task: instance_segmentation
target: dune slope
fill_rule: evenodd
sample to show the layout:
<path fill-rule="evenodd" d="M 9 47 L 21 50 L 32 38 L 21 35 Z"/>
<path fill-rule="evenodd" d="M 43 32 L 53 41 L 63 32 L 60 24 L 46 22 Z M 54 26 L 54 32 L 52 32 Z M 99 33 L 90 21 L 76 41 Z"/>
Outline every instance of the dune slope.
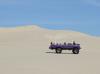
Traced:
<path fill-rule="evenodd" d="M 100 74 L 100 58 L 99 60 L 100 54 L 100 38 L 98 37 L 94 37 L 84 34 L 77 32 L 72 31 L 56 30 L 51 30 L 45 29 L 35 26 L 27 26 L 29 27 L 25 27 L 9 28 L 8 29 L 2 28 L 0 30 L 0 74 Z M 63 43 L 64 42 L 69 42 L 76 41 L 76 42 L 81 44 L 82 50 L 81 48 L 80 54 L 76 55 L 71 53 L 73 52 L 69 51 L 63 51 L 62 54 L 57 54 L 53 53 L 56 52 L 48 49 L 48 48 L 51 41 L 55 42 L 55 43 L 59 42 Z"/>

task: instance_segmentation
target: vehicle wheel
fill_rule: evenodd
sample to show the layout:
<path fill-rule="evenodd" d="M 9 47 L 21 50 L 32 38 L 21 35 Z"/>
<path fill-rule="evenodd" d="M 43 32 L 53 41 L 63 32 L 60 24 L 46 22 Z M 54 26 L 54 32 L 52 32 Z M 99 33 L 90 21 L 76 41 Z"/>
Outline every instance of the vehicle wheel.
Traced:
<path fill-rule="evenodd" d="M 57 50 L 56 48 L 56 53 L 62 53 L 62 49 L 58 48 Z"/>
<path fill-rule="evenodd" d="M 79 49 L 77 48 L 75 48 L 72 50 L 73 54 L 79 54 Z"/>

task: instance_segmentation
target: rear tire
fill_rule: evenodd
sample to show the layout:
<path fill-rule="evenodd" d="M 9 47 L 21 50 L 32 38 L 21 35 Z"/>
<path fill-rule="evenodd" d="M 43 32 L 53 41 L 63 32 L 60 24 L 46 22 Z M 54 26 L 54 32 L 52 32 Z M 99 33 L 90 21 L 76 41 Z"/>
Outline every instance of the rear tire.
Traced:
<path fill-rule="evenodd" d="M 75 48 L 72 50 L 73 54 L 79 54 L 79 49 L 77 48 Z"/>
<path fill-rule="evenodd" d="M 59 48 L 55 50 L 57 54 L 58 53 L 62 53 L 62 49 L 60 48 Z"/>

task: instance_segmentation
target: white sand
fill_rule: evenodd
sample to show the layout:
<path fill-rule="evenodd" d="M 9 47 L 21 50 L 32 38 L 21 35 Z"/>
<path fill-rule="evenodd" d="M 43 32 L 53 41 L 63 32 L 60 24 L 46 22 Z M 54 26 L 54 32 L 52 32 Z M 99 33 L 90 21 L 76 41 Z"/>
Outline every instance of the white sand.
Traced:
<path fill-rule="evenodd" d="M 70 31 L 66 31 L 60 30 L 61 31 L 55 30 L 49 30 L 45 29 L 35 26 L 31 26 L 27 27 L 7 28 L 1 28 L 0 31 L 0 74 L 100 74 L 100 38 L 98 37 L 94 37 L 77 32 Z M 48 49 L 49 45 L 49 44 L 51 41 L 58 42 L 72 42 L 73 40 L 81 44 L 82 50 L 81 48 L 80 54 L 76 55 L 74 54 L 70 54 L 73 52 L 67 50 L 62 52 L 62 54 L 55 54 L 54 51 Z"/>

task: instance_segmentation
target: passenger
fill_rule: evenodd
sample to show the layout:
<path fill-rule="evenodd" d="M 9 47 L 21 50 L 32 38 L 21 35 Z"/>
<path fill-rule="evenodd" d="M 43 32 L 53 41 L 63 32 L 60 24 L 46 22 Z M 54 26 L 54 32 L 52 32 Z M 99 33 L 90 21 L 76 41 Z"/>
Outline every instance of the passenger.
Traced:
<path fill-rule="evenodd" d="M 51 42 L 51 45 L 54 45 L 56 43 Z"/>
<path fill-rule="evenodd" d="M 64 42 L 64 45 L 66 45 L 66 42 Z"/>
<path fill-rule="evenodd" d="M 76 45 L 75 41 L 73 41 L 73 45 Z"/>
<path fill-rule="evenodd" d="M 51 46 L 53 44 L 51 41 Z"/>

